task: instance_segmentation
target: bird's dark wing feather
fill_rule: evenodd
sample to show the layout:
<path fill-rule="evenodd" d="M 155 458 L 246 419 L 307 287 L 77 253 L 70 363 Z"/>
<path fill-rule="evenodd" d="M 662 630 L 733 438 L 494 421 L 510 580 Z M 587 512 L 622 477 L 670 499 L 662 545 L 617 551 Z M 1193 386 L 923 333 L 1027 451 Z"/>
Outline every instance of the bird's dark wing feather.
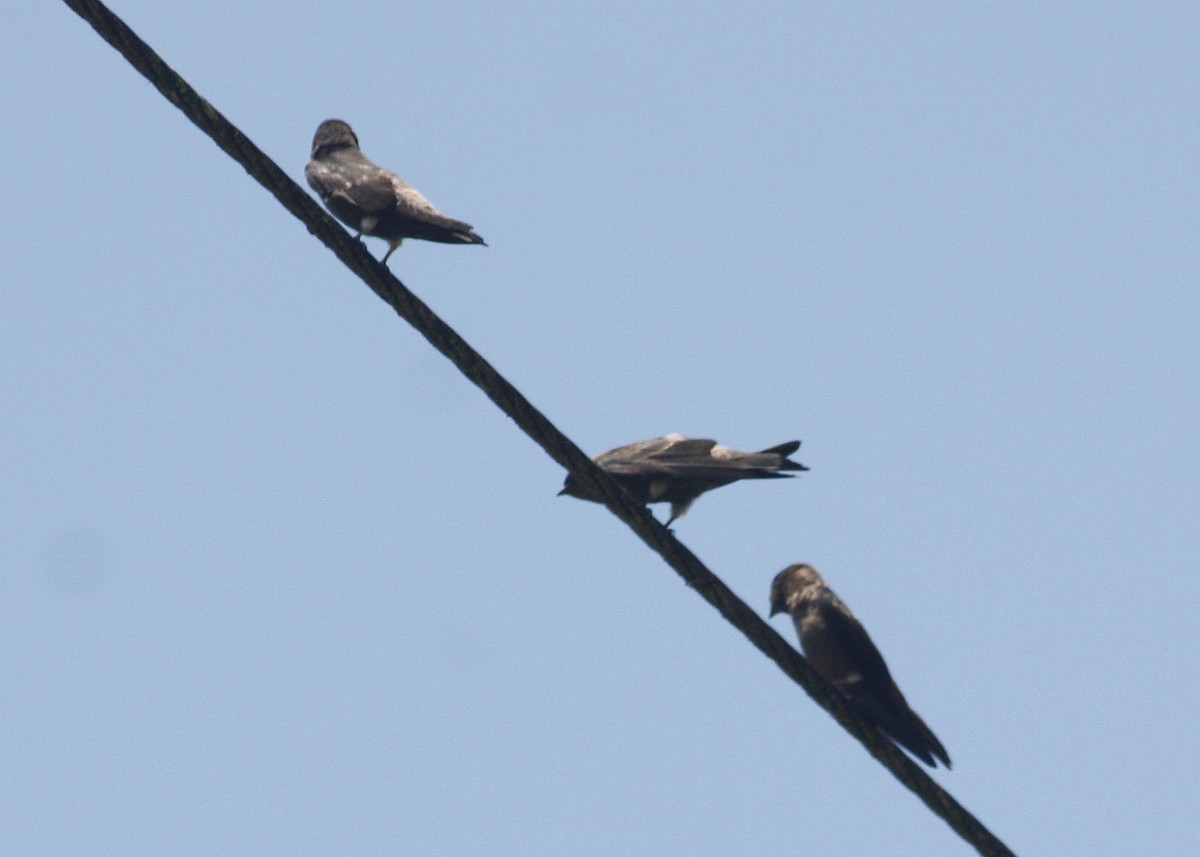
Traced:
<path fill-rule="evenodd" d="M 791 474 L 776 473 L 772 468 L 751 467 L 741 466 L 735 463 L 718 463 L 710 461 L 708 462 L 682 462 L 660 463 L 658 470 L 665 476 L 697 480 L 730 482 L 745 479 L 761 479 L 792 478 Z"/>
<path fill-rule="evenodd" d="M 391 180 L 394 208 L 385 219 L 381 220 L 380 231 L 445 243 L 470 243 L 485 244 L 482 238 L 475 233 L 469 224 L 441 214 L 425 197 L 398 177 L 392 176 Z"/>
<path fill-rule="evenodd" d="M 666 475 L 667 471 L 663 468 L 657 466 L 651 462 L 639 460 L 633 461 L 615 460 L 608 462 L 597 462 L 601 469 L 612 475 L 636 476 L 650 478 Z"/>
<path fill-rule="evenodd" d="M 415 232 L 421 224 L 443 232 L 469 234 L 473 232 L 472 227 L 464 222 L 443 215 L 435 210 L 411 206 L 402 199 L 396 201 L 395 219 L 399 222 L 411 225 Z M 426 237 L 415 233 L 413 237 Z"/>
<path fill-rule="evenodd" d="M 649 457 L 654 463 L 663 465 L 665 471 L 673 475 L 723 479 L 728 478 L 778 478 L 783 475 L 774 472 L 780 469 L 796 469 L 792 467 L 785 467 L 784 454 L 776 451 L 790 448 L 790 444 L 756 453 L 748 453 L 720 446 L 714 440 L 689 438 L 675 441 L 663 449 L 654 451 Z"/>
<path fill-rule="evenodd" d="M 847 661 L 853 663 L 862 680 L 838 685 L 863 713 L 896 741 L 928 765 L 935 766 L 934 757 L 950 768 L 949 756 L 937 737 L 910 706 L 892 677 L 883 658 L 862 625 L 836 596 L 829 592 L 829 599 L 821 603 L 820 610 L 831 634 L 836 636 L 844 651 Z"/>
<path fill-rule="evenodd" d="M 367 180 L 358 182 L 333 191 L 332 197 L 355 208 L 366 215 L 383 216 L 396 208 L 396 199 L 391 183 L 385 175 L 379 174 Z"/>
<path fill-rule="evenodd" d="M 785 474 L 774 472 L 782 466 L 780 455 L 775 453 L 741 453 L 721 447 L 715 457 L 716 442 L 706 438 L 662 437 L 628 444 L 595 456 L 595 462 L 609 473 L 632 475 L 649 478 L 666 477 L 707 481 L 732 481 L 738 479 L 784 479 Z"/>
<path fill-rule="evenodd" d="M 790 474 L 776 473 L 779 463 L 774 456 L 766 457 L 750 454 L 736 457 L 716 458 L 707 454 L 699 457 L 654 455 L 647 460 L 664 474 L 677 477 L 711 480 L 728 480 L 766 478 L 790 478 Z"/>
<path fill-rule="evenodd" d="M 891 684 L 893 680 L 882 656 L 862 625 L 837 596 L 830 591 L 819 604 L 820 614 L 829 632 L 837 641 L 847 660 L 869 685 Z"/>
<path fill-rule="evenodd" d="M 716 444 L 715 440 L 694 438 L 677 438 L 673 439 L 659 439 L 664 442 L 661 448 L 648 451 L 648 454 L 658 459 L 668 459 L 707 458 Z"/>
<path fill-rule="evenodd" d="M 651 478 L 666 477 L 693 479 L 708 482 L 728 482 L 743 478 L 784 478 L 785 474 L 774 473 L 780 466 L 780 457 L 773 453 L 741 453 L 731 450 L 722 457 L 714 457 L 713 451 L 718 445 L 711 439 L 664 437 L 630 444 L 605 452 L 595 458 L 596 463 L 610 473 Z"/>
<path fill-rule="evenodd" d="M 310 162 L 305 171 L 309 185 L 315 190 L 329 209 L 338 219 L 356 229 L 360 228 L 364 217 L 373 216 L 379 219 L 395 208 L 395 198 L 390 181 L 382 171 L 373 176 L 364 177 L 360 175 L 353 182 L 342 170 L 317 162 Z"/>
<path fill-rule="evenodd" d="M 593 458 L 596 464 L 606 470 L 611 470 L 615 467 L 627 468 L 645 460 L 649 456 L 667 446 L 670 442 L 662 437 L 649 440 L 637 442 L 614 448 L 598 455 Z"/>

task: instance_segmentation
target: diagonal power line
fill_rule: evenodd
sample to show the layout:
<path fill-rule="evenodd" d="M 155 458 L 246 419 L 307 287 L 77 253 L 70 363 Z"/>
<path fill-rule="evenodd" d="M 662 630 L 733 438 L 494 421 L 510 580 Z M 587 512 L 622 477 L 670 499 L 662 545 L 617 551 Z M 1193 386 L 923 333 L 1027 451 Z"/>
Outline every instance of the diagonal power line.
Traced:
<path fill-rule="evenodd" d="M 1015 857 L 986 827 L 872 725 L 864 720 L 821 680 L 805 659 L 729 588 L 643 506 L 637 504 L 480 355 L 356 241 L 266 155 L 175 72 L 117 16 L 98 0 L 64 0 L 136 69 L 297 218 L 352 271 L 476 385 L 537 444 L 580 483 L 604 498 L 604 504 L 730 623 L 823 707 L 902 783 L 984 857 Z"/>

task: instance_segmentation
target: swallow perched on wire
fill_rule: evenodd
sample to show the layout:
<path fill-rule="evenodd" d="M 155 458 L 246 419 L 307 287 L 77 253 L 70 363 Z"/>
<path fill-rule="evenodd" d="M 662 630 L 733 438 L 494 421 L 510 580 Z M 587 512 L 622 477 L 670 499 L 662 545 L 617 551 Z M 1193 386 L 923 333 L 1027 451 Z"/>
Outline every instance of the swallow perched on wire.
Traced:
<path fill-rule="evenodd" d="M 451 244 L 487 244 L 469 225 L 443 215 L 416 190 L 394 174 L 374 164 L 360 150 L 358 140 L 350 125 L 341 120 L 331 119 L 321 123 L 313 138 L 310 163 L 305 168 L 305 178 L 332 214 L 356 232 L 356 238 L 366 235 L 385 239 L 390 247 L 381 261 L 385 263 L 406 237 Z"/>
<path fill-rule="evenodd" d="M 637 502 L 645 504 L 661 502 L 671 503 L 671 512 L 666 525 L 683 516 L 694 501 L 704 492 L 744 479 L 789 478 L 791 474 L 778 471 L 805 471 L 810 469 L 787 458 L 800 447 L 800 441 L 793 441 L 753 453 L 742 452 L 717 444 L 714 440 L 689 438 L 679 434 L 670 434 L 664 437 L 628 444 L 597 455 L 592 460 L 622 486 Z M 603 502 L 569 474 L 559 495 L 567 495 L 596 502 Z"/>
<path fill-rule="evenodd" d="M 909 705 L 891 675 L 883 658 L 860 622 L 810 565 L 798 564 L 784 569 L 773 580 L 770 596 L 770 615 L 788 611 L 792 616 L 804 655 L 817 673 L 844 695 L 859 712 L 898 744 L 929 766 L 936 767 L 938 760 L 948 768 L 952 765 L 946 750 L 931 730 Z"/>

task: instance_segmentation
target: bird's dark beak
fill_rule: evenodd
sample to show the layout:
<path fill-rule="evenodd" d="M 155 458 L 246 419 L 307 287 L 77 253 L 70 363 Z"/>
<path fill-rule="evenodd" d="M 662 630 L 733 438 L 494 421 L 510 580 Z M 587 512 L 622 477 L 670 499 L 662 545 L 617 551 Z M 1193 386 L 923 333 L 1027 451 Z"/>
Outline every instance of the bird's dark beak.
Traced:
<path fill-rule="evenodd" d="M 559 492 L 558 491 L 556 496 L 561 496 L 559 497 L 566 495 L 567 491 L 568 490 L 564 487 Z"/>

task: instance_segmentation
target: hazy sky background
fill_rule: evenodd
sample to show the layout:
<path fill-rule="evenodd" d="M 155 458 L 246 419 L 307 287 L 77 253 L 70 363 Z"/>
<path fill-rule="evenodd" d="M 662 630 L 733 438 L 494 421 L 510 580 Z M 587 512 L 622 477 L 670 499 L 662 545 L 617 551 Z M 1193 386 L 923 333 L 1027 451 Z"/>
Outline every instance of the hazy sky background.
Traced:
<path fill-rule="evenodd" d="M 771 577 L 790 562 L 811 561 L 867 625 L 911 702 L 945 743 L 956 766 L 934 776 L 1020 855 L 1197 854 L 1200 795 L 1200 490 L 1200 213 L 1200 15 L 1195 4 L 649 4 L 124 3 L 114 11 L 299 182 L 316 124 L 333 116 L 352 122 L 367 153 L 484 235 L 490 248 L 406 243 L 390 267 L 588 452 L 675 431 L 752 449 L 803 438 L 801 479 L 733 486 L 703 497 L 675 531 L 764 616 Z M 917 855 L 970 853 L 966 845 L 600 506 L 556 496 L 563 472 L 61 2 L 9 4 L 0 36 L 6 167 L 0 324 L 0 676 L 0 826 L 8 855 Z"/>

